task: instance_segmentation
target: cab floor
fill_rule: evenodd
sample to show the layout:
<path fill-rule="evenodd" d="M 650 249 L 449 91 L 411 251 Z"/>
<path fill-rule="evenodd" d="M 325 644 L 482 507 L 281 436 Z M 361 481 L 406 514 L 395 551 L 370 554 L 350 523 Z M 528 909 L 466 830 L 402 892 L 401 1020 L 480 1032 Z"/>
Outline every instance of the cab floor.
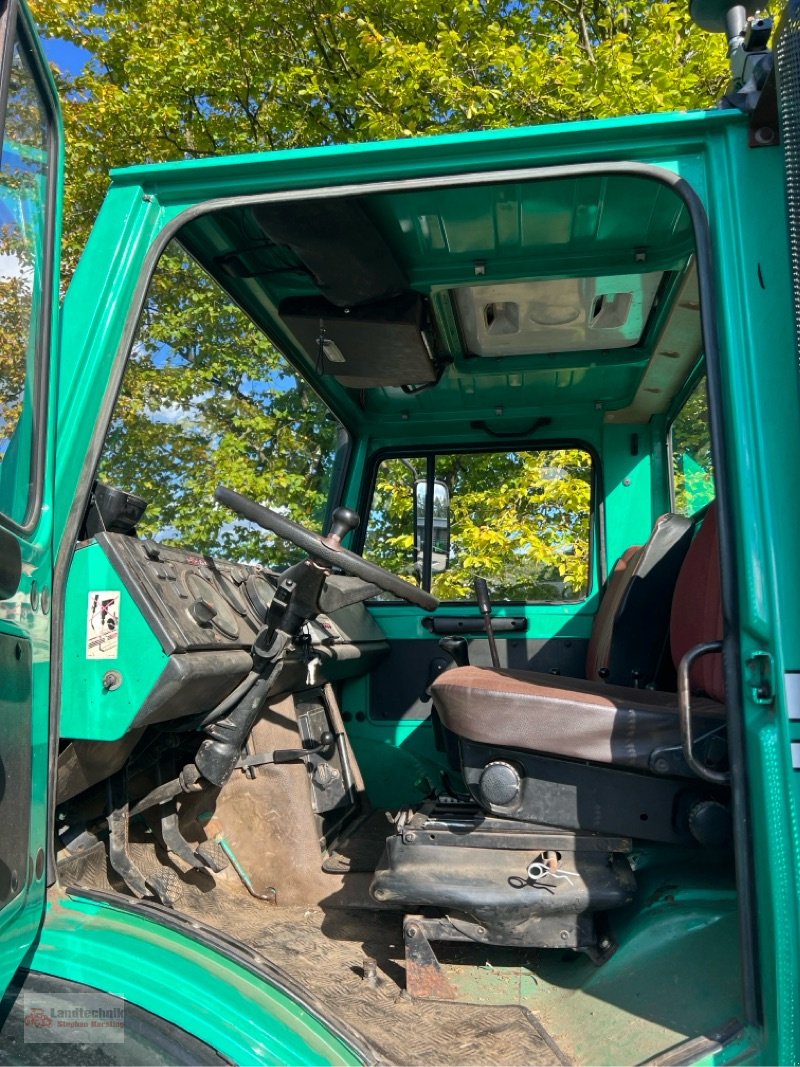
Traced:
<path fill-rule="evenodd" d="M 249 894 L 232 867 L 215 876 L 187 870 L 179 875 L 181 894 L 175 910 L 230 935 L 282 969 L 331 1015 L 362 1035 L 381 1063 L 401 1065 L 528 1065 L 681 1062 L 686 1039 L 701 1039 L 704 1052 L 718 1047 L 720 1034 L 739 1016 L 738 984 L 730 979 L 739 969 L 735 892 L 713 863 L 693 850 L 683 885 L 675 881 L 678 856 L 673 851 L 642 866 L 636 904 L 615 918 L 620 950 L 599 969 L 581 954 L 551 950 L 525 950 L 440 942 L 433 946 L 448 979 L 458 992 L 458 1002 L 412 1000 L 406 993 L 402 913 L 370 905 L 367 889 L 371 876 L 366 870 L 324 875 L 331 890 L 308 904 L 272 903 Z M 105 848 L 101 845 L 58 864 L 61 885 L 126 892 L 108 866 Z M 149 840 L 130 840 L 130 850 L 138 866 L 146 875 L 162 863 Z M 376 960 L 379 980 L 374 988 L 362 977 L 365 956 Z M 340 855 L 342 868 L 356 857 L 346 848 Z"/>
<path fill-rule="evenodd" d="M 412 1065 L 496 1065 L 567 1064 L 572 1062 L 555 1044 L 534 1014 L 522 1006 L 499 1006 L 495 1004 L 414 1001 L 404 993 L 404 957 L 401 914 L 393 912 L 269 906 L 224 890 L 183 899 L 182 910 L 212 926 L 223 928 L 285 970 L 333 1014 L 362 1034 L 378 1053 L 382 1062 Z M 378 968 L 378 987 L 372 988 L 363 978 L 364 957 L 375 958 Z"/>

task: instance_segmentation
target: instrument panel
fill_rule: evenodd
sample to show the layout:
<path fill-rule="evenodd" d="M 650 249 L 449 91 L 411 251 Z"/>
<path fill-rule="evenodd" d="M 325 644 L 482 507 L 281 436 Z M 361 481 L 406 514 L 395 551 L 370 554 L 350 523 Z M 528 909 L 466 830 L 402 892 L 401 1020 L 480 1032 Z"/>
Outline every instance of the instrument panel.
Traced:
<path fill-rule="evenodd" d="M 243 565 L 202 555 L 150 540 L 142 540 L 123 534 L 99 532 L 95 539 L 132 596 L 166 654 L 223 649 L 249 650 L 266 617 L 280 574 L 264 567 Z M 326 647 L 330 652 L 324 659 L 343 659 L 332 651 L 342 645 L 370 646 L 385 644 L 383 634 L 361 603 L 326 615 L 319 615 L 308 626 L 315 648 Z"/>
<path fill-rule="evenodd" d="M 62 737 L 91 740 L 117 740 L 130 730 L 213 709 L 252 669 L 251 649 L 262 625 L 281 575 L 263 567 L 237 564 L 118 532 L 98 531 L 93 538 L 79 544 L 70 570 L 65 609 L 65 659 L 70 663 L 69 682 L 76 699 L 67 702 L 62 717 Z M 388 642 L 362 602 L 314 618 L 307 627 L 310 644 L 285 650 L 272 681 L 272 694 L 299 693 L 324 683 L 366 673 L 388 650 Z"/>

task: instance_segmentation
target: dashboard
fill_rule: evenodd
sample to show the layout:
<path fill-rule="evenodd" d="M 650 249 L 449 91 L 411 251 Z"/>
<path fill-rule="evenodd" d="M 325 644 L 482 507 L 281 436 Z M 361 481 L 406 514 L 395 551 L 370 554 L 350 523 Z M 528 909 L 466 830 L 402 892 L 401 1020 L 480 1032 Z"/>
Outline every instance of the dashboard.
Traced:
<path fill-rule="evenodd" d="M 65 610 L 65 646 L 70 664 L 69 683 L 79 691 L 64 703 L 61 737 L 114 741 L 134 728 L 211 710 L 245 678 L 252 666 L 250 650 L 264 620 L 281 575 L 266 568 L 225 561 L 127 534 L 100 531 L 77 547 L 69 577 Z M 309 641 L 306 650 L 289 650 L 284 656 L 272 693 L 300 692 L 328 682 L 364 674 L 388 651 L 388 641 L 362 602 L 317 617 L 305 625 Z M 309 659 L 314 660 L 313 679 L 309 671 Z"/>

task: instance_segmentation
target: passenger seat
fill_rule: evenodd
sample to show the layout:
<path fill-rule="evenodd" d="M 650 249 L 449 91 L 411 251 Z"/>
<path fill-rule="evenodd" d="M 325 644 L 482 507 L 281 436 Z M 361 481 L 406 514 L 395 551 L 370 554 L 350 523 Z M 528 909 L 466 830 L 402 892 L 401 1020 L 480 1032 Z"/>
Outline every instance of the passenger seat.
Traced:
<path fill-rule="evenodd" d="M 587 679 L 616 685 L 673 689 L 676 683 L 671 658 L 666 652 L 673 592 L 692 538 L 693 524 L 687 517 L 669 513 L 658 518 L 646 544 L 629 548 L 618 561 L 608 582 L 594 622 L 588 650 L 585 675 Z"/>

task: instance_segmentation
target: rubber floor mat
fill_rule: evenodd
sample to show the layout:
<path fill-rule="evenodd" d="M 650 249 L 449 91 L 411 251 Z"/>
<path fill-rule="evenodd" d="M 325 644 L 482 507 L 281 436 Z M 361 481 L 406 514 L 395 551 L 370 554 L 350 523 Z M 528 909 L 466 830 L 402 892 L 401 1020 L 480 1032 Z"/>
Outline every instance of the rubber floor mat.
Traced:
<path fill-rule="evenodd" d="M 523 1007 L 423 1001 L 414 1001 L 404 993 L 404 957 L 401 915 L 391 912 L 269 906 L 219 888 L 214 892 L 185 899 L 180 909 L 213 926 L 227 930 L 289 973 L 341 1020 L 360 1032 L 388 1063 L 402 1065 L 544 1065 L 569 1063 L 533 1014 Z M 365 956 L 376 960 L 378 979 L 374 987 L 362 975 Z"/>

